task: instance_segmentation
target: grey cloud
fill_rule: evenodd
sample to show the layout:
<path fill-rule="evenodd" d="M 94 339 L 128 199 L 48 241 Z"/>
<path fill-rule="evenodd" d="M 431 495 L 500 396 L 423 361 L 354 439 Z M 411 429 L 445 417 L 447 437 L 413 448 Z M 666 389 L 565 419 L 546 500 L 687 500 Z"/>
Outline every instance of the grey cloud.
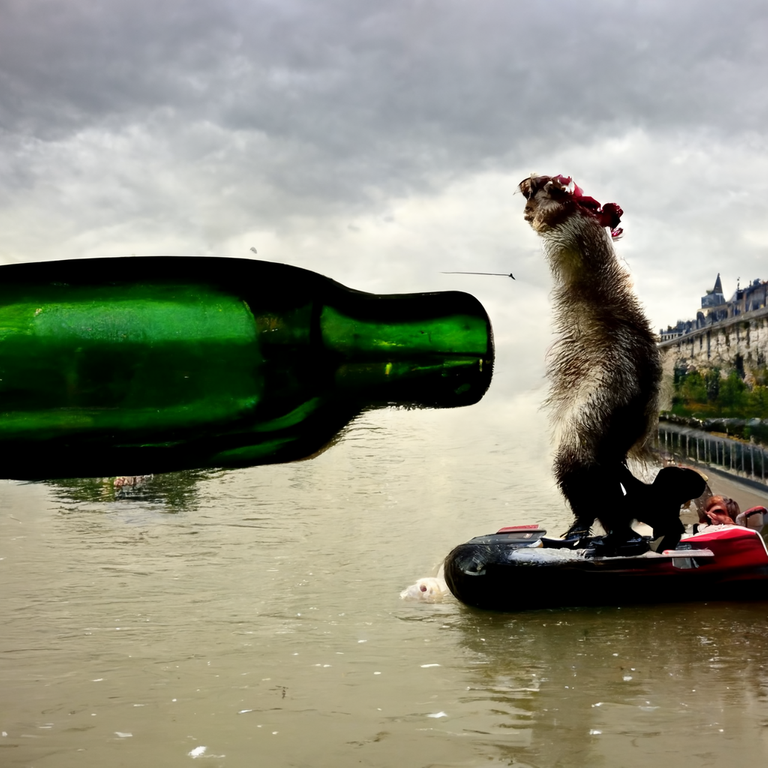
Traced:
<path fill-rule="evenodd" d="M 625 252 L 642 285 L 658 286 L 657 315 L 667 309 L 661 270 L 672 280 L 709 281 L 714 262 L 730 249 L 749 265 L 765 250 L 762 128 L 768 118 L 765 74 L 768 7 L 753 0 L 723 4 L 648 1 L 515 3 L 504 0 L 397 0 L 376 4 L 347 0 L 258 2 L 113 0 L 109 2 L 0 0 L 0 227 L 0 258 L 38 258 L 50 253 L 50 234 L 69 244 L 70 255 L 101 242 L 105 251 L 118 252 L 157 240 L 157 248 L 217 249 L 257 232 L 280 239 L 284 253 L 300 247 L 309 232 L 340 240 L 339 253 L 323 257 L 322 269 L 346 268 L 365 253 L 389 259 L 391 274 L 437 269 L 437 256 L 382 245 L 383 234 L 371 226 L 402 200 L 443 198 L 466 180 L 483 174 L 570 173 L 600 200 L 616 200 L 627 210 Z M 476 244 L 479 200 L 469 197 L 454 214 L 462 219 L 452 260 L 482 258 L 490 271 L 524 259 L 537 242 L 519 221 L 519 206 L 510 198 L 508 238 Z M 544 285 L 545 271 L 539 262 L 528 278 Z M 433 237 L 437 239 L 446 222 L 435 217 Z"/>
<path fill-rule="evenodd" d="M 458 2 L 320 3 L 120 2 L 98 4 L 73 1 L 66 4 L 6 2 L 0 34 L 0 66 L 5 94 L 1 120 L 5 129 L 50 138 L 100 122 L 116 127 L 163 109 L 180 121 L 210 121 L 229 129 L 261 132 L 270 136 L 310 142 L 332 154 L 342 150 L 363 152 L 367 147 L 405 157 L 416 148 L 439 163 L 446 149 L 479 158 L 503 155 L 533 134 L 543 139 L 584 136 L 624 124 L 678 127 L 705 121 L 733 132 L 757 127 L 765 117 L 764 46 L 767 13 L 763 3 L 737 2 L 727 7 L 697 3 L 553 3 L 522 6 L 497 0 L 469 6 Z"/>

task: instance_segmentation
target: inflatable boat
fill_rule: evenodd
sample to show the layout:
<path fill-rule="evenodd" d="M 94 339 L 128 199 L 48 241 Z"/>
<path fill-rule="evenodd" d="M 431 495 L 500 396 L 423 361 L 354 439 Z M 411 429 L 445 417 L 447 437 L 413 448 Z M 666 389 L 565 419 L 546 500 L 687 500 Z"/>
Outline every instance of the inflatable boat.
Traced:
<path fill-rule="evenodd" d="M 593 548 L 571 549 L 547 547 L 542 540 L 546 531 L 536 525 L 506 527 L 493 534 L 480 536 L 456 547 L 445 559 L 445 578 L 452 595 L 469 606 L 498 611 L 511 611 L 555 607 L 720 600 L 768 600 L 768 549 L 758 530 L 734 525 L 708 527 L 706 531 L 683 539 L 674 550 L 648 551 L 639 555 L 619 557 L 598 557 Z"/>

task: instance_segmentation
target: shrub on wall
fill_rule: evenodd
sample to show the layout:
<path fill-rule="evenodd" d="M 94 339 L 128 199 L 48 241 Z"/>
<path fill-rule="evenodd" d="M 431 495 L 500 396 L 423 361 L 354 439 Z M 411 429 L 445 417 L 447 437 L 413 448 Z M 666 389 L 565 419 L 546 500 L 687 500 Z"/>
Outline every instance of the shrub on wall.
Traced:
<path fill-rule="evenodd" d="M 731 370 L 724 378 L 718 368 L 702 372 L 695 370 L 676 370 L 674 377 L 674 390 L 672 412 L 682 416 L 694 416 L 710 418 L 722 417 L 751 418 L 768 418 L 768 377 L 755 377 L 756 381 L 767 383 L 755 383 L 751 390 L 738 370 Z"/>

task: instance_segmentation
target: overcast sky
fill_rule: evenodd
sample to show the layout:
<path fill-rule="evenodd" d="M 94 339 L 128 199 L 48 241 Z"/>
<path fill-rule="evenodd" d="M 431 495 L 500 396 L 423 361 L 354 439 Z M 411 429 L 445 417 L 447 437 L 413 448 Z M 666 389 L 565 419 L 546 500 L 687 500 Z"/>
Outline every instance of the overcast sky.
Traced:
<path fill-rule="evenodd" d="M 720 271 L 726 293 L 754 278 L 768 279 L 768 153 L 768 5 L 763 0 L 695 1 L 550 0 L 539 4 L 505 0 L 112 0 L 0 0 L 0 263 L 84 257 L 162 254 L 252 256 L 314 269 L 358 289 L 382 292 L 460 289 L 476 294 L 490 312 L 500 346 L 522 389 L 538 386 L 550 330 L 546 300 L 550 281 L 538 238 L 523 221 L 517 183 L 530 173 L 571 175 L 592 197 L 623 206 L 625 236 L 617 245 L 655 328 L 694 316 L 701 296 Z M 440 275 L 442 270 L 512 271 L 517 280 Z"/>

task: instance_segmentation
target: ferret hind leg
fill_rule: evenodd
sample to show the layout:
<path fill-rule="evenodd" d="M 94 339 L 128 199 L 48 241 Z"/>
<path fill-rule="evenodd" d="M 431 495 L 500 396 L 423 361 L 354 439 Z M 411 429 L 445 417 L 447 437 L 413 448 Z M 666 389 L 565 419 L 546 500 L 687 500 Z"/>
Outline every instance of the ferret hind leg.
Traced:
<path fill-rule="evenodd" d="M 648 543 L 632 529 L 633 511 L 628 502 L 621 482 L 626 469 L 625 464 L 619 461 L 576 463 L 560 455 L 555 465 L 555 472 L 560 488 L 571 506 L 575 519 L 573 526 L 565 535 L 565 540 L 580 539 L 574 547 L 588 545 L 595 556 L 624 556 L 641 554 L 648 549 Z M 591 527 L 596 518 L 606 531 L 606 536 L 585 541 L 586 536 L 582 532 Z"/>
<path fill-rule="evenodd" d="M 566 452 L 562 452 L 556 457 L 554 471 L 558 485 L 569 504 L 576 519 L 564 538 L 587 537 L 596 518 L 608 533 L 612 531 L 620 517 L 619 509 L 623 506 L 623 494 L 617 467 L 594 462 L 578 461 Z"/>
<path fill-rule="evenodd" d="M 606 531 L 606 536 L 601 540 L 597 540 L 592 543 L 596 553 L 603 556 L 626 556 L 642 554 L 649 549 L 649 543 L 631 527 L 636 516 L 634 507 L 631 502 L 630 495 L 626 482 L 626 476 L 628 472 L 625 462 L 614 462 L 610 467 L 610 489 L 618 486 L 620 496 L 616 497 L 612 492 L 610 499 L 610 504 L 598 511 L 598 518 Z"/>

